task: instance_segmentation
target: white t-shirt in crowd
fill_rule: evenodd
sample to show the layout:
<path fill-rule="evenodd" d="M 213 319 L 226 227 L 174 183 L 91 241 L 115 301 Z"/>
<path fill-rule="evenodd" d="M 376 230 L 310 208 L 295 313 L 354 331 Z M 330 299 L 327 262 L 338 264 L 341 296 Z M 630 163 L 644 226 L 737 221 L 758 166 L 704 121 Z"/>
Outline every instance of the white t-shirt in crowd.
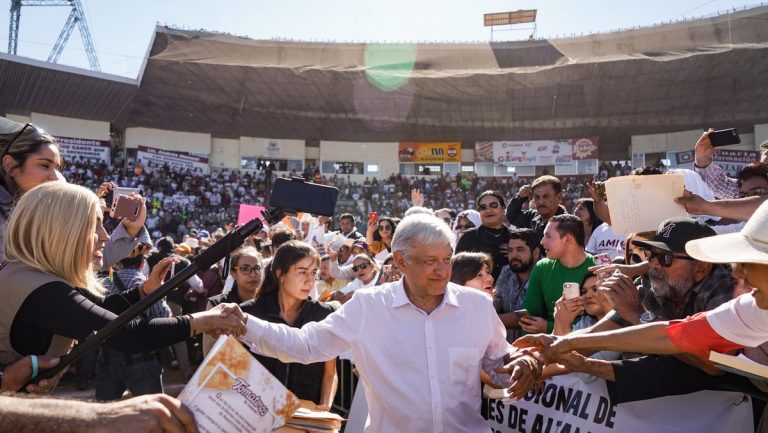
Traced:
<path fill-rule="evenodd" d="M 623 257 L 625 253 L 625 245 L 626 237 L 623 235 L 615 235 L 612 231 L 611 225 L 603 223 L 594 230 L 586 247 L 586 251 L 592 255 L 603 254 L 610 254 L 611 258 Z"/>
<path fill-rule="evenodd" d="M 751 293 L 746 293 L 706 313 L 707 320 L 715 332 L 727 340 L 748 347 L 756 347 L 768 341 L 768 310 L 760 309 Z"/>

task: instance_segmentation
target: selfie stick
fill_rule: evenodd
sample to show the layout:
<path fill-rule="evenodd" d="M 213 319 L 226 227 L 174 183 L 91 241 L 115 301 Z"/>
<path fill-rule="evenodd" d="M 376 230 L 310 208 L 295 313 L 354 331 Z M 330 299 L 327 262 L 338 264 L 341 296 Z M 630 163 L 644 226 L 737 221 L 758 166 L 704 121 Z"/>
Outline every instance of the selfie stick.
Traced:
<path fill-rule="evenodd" d="M 116 333 L 124 329 L 129 322 L 172 291 L 180 286 L 200 270 L 209 268 L 243 244 L 246 238 L 263 227 L 262 221 L 257 217 L 227 235 L 204 251 L 186 267 L 151 293 L 145 296 L 122 313 L 102 329 L 94 332 L 67 354 L 61 357 L 61 362 L 54 367 L 42 371 L 39 375 L 28 382 L 22 389 L 26 389 L 27 385 L 52 377 L 82 357 L 89 351 L 101 346 L 104 342 Z M 290 211 L 282 208 L 274 208 L 269 211 L 262 211 L 263 216 L 269 224 L 280 221 Z"/>

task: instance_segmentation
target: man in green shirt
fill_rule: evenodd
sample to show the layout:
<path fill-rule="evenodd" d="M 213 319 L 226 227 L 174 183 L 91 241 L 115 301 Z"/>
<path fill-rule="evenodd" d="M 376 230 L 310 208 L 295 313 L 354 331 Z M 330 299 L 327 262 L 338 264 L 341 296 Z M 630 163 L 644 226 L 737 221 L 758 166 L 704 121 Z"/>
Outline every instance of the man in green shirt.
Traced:
<path fill-rule="evenodd" d="M 542 245 L 546 252 L 547 258 L 540 260 L 534 267 L 530 276 L 529 283 L 524 302 L 524 306 L 532 317 L 528 319 L 529 323 L 521 322 L 525 331 L 530 332 L 551 333 L 554 325 L 554 304 L 563 294 L 563 284 L 568 282 L 575 283 L 580 286 L 589 268 L 595 264 L 593 257 L 585 252 L 585 237 L 583 223 L 575 215 L 563 214 L 554 216 L 550 219 L 545 229 L 542 241 Z"/>

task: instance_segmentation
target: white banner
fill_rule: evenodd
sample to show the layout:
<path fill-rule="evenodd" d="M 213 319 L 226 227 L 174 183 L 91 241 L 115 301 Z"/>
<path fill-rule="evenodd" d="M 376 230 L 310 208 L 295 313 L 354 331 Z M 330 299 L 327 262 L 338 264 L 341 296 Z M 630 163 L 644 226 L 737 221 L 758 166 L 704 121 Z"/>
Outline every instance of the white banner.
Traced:
<path fill-rule="evenodd" d="M 503 141 L 493 142 L 493 159 L 496 163 L 509 166 L 527 166 L 560 165 L 570 164 L 573 156 L 572 154 L 573 150 L 570 140 L 543 140 L 541 141 Z"/>
<path fill-rule="evenodd" d="M 514 433 L 536 432 L 559 433 L 597 433 L 610 432 L 626 433 L 690 432 L 714 432 L 745 433 L 754 431 L 751 400 L 739 392 L 703 391 L 686 395 L 665 397 L 616 405 L 610 403 L 604 380 L 600 380 L 587 384 L 572 374 L 547 379 L 544 391 L 538 394 L 531 392 L 521 401 L 507 404 L 499 400 L 488 400 L 488 413 L 484 413 L 493 433 Z"/>
<path fill-rule="evenodd" d="M 203 157 L 184 152 L 171 151 L 143 146 L 138 146 L 137 160 L 140 164 L 145 165 L 150 164 L 156 166 L 162 166 L 167 165 L 172 168 L 179 171 L 188 170 L 205 174 L 209 174 L 209 162 L 208 158 Z"/>
<path fill-rule="evenodd" d="M 56 137 L 59 143 L 61 156 L 64 161 L 69 164 L 75 163 L 79 161 L 96 161 L 105 163 L 111 167 L 111 149 L 108 141 L 62 137 Z"/>

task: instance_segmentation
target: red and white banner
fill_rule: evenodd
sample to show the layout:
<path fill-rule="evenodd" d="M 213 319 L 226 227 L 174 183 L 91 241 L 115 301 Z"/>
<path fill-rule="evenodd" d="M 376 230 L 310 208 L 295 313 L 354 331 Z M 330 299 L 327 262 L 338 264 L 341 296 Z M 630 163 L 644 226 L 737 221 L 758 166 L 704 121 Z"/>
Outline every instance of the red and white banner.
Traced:
<path fill-rule="evenodd" d="M 111 166 L 111 149 L 108 141 L 63 137 L 55 137 L 59 143 L 61 156 L 63 161 L 69 164 L 75 163 L 79 161 L 89 161 L 87 162 L 97 161 Z"/>
<path fill-rule="evenodd" d="M 498 400 L 488 400 L 488 412 L 484 414 L 493 433 L 531 432 L 572 433 L 578 432 L 587 433 L 627 432 L 638 433 L 679 432 L 754 432 L 751 401 L 739 392 L 705 391 L 684 395 L 664 397 L 616 405 L 611 403 L 603 379 L 586 384 L 575 374 L 554 377 L 546 381 L 543 391 L 538 393 L 531 392 L 522 400 L 508 404 Z"/>
<path fill-rule="evenodd" d="M 182 171 L 187 170 L 204 174 L 209 174 L 209 162 L 208 158 L 191 154 L 187 152 L 181 152 L 165 150 L 144 146 L 138 146 L 137 160 L 140 164 L 145 165 L 163 166 L 166 165 L 178 171 Z"/>

